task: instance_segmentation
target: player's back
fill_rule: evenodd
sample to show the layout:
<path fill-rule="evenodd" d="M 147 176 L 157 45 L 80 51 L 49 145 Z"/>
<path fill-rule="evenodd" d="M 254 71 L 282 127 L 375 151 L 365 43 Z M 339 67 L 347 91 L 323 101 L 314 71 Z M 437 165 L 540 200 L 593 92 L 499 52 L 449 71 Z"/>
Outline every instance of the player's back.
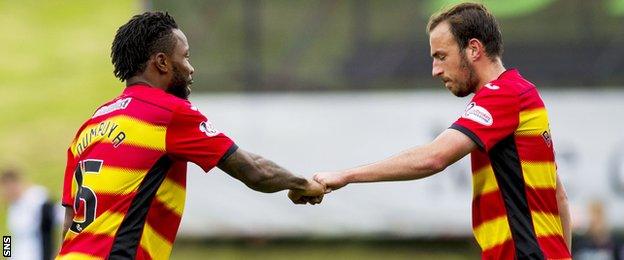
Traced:
<path fill-rule="evenodd" d="M 93 116 L 87 120 L 79 130 L 68 151 L 68 160 L 63 197 L 63 205 L 75 208 L 74 220 L 65 238 L 59 257 L 63 259 L 88 257 L 105 258 L 156 258 L 160 255 L 168 256 L 178 227 L 184 204 L 186 161 L 174 161 L 166 152 L 166 132 L 176 107 L 188 102 L 170 95 L 159 89 L 143 86 L 127 87 L 123 94 L 97 109 Z"/>

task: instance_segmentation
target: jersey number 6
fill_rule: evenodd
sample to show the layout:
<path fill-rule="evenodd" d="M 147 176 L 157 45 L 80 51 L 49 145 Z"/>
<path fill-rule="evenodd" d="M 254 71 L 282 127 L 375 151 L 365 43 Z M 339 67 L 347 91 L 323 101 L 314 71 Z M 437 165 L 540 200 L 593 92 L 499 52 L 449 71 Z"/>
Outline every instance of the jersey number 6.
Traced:
<path fill-rule="evenodd" d="M 96 195 L 92 189 L 83 185 L 83 174 L 98 174 L 102 167 L 103 161 L 98 160 L 89 159 L 79 162 L 74 174 L 74 177 L 77 183 L 77 193 L 75 197 L 73 208 L 75 213 L 77 215 L 81 200 L 83 203 L 83 220 L 78 220 L 74 216 L 74 220 L 70 228 L 70 230 L 78 234 L 94 221 L 96 215 L 97 201 Z"/>

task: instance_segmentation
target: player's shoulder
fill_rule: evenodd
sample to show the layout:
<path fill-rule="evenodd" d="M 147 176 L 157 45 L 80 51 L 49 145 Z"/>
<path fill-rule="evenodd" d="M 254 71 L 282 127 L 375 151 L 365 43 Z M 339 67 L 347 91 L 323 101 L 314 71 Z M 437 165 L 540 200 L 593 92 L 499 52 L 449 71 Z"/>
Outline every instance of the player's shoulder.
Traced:
<path fill-rule="evenodd" d="M 494 80 L 493 83 L 499 85 L 504 86 L 507 91 L 515 93 L 519 95 L 532 90 L 536 90 L 535 85 L 524 77 L 520 73 L 517 69 L 510 69 L 501 74 L 498 79 Z"/>
<path fill-rule="evenodd" d="M 97 123 L 114 118 L 123 118 L 130 117 L 134 120 L 139 120 L 159 125 L 167 125 L 170 121 L 174 113 L 181 107 L 188 107 L 189 102 L 168 93 L 161 89 L 145 85 L 133 85 L 125 88 L 122 94 L 107 102 L 97 108 L 93 115 L 85 124 L 90 124 Z"/>
<path fill-rule="evenodd" d="M 504 97 L 510 98 L 517 97 L 528 91 L 536 89 L 534 85 L 523 77 L 516 69 L 511 69 L 502 73 L 497 79 L 493 80 L 486 84 L 482 86 L 482 87 L 477 94 L 480 96 L 499 97 L 503 98 Z"/>
<path fill-rule="evenodd" d="M 122 96 L 131 97 L 139 102 L 171 111 L 175 110 L 178 107 L 188 102 L 187 100 L 179 98 L 173 95 L 168 93 L 161 89 L 144 85 L 136 85 L 134 86 L 127 87 Z"/>

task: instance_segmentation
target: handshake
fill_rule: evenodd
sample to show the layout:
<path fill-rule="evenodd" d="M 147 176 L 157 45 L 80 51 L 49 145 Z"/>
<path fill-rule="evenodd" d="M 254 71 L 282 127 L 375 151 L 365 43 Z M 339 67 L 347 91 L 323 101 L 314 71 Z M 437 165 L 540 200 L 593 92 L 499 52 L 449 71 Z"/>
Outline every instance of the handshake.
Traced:
<path fill-rule="evenodd" d="M 296 204 L 305 204 L 309 203 L 313 205 L 321 203 L 324 195 L 332 191 L 340 188 L 344 186 L 348 183 L 342 172 L 322 172 L 315 174 L 312 180 L 308 179 L 305 179 L 306 182 L 302 188 L 298 189 L 291 189 L 288 194 L 289 199 Z"/>

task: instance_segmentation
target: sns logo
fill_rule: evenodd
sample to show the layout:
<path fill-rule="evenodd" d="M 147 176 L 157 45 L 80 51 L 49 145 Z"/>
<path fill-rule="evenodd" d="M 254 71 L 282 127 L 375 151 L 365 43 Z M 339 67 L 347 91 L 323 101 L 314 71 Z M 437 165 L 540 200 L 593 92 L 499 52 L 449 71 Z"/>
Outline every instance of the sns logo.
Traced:
<path fill-rule="evenodd" d="M 200 123 L 199 127 L 200 131 L 205 133 L 208 137 L 212 137 L 218 135 L 220 132 L 216 129 L 214 127 L 210 122 L 206 121 L 201 123 Z"/>
<path fill-rule="evenodd" d="M 484 108 L 485 107 L 477 106 L 475 102 L 471 102 L 466 109 L 464 113 L 461 117 L 464 118 L 471 120 L 483 125 L 487 126 L 491 126 L 493 123 L 493 119 L 489 111 Z"/>
<path fill-rule="evenodd" d="M 3 241 L 3 248 L 2 253 L 3 251 L 3 257 L 11 257 L 11 236 L 3 236 L 2 243 Z"/>

